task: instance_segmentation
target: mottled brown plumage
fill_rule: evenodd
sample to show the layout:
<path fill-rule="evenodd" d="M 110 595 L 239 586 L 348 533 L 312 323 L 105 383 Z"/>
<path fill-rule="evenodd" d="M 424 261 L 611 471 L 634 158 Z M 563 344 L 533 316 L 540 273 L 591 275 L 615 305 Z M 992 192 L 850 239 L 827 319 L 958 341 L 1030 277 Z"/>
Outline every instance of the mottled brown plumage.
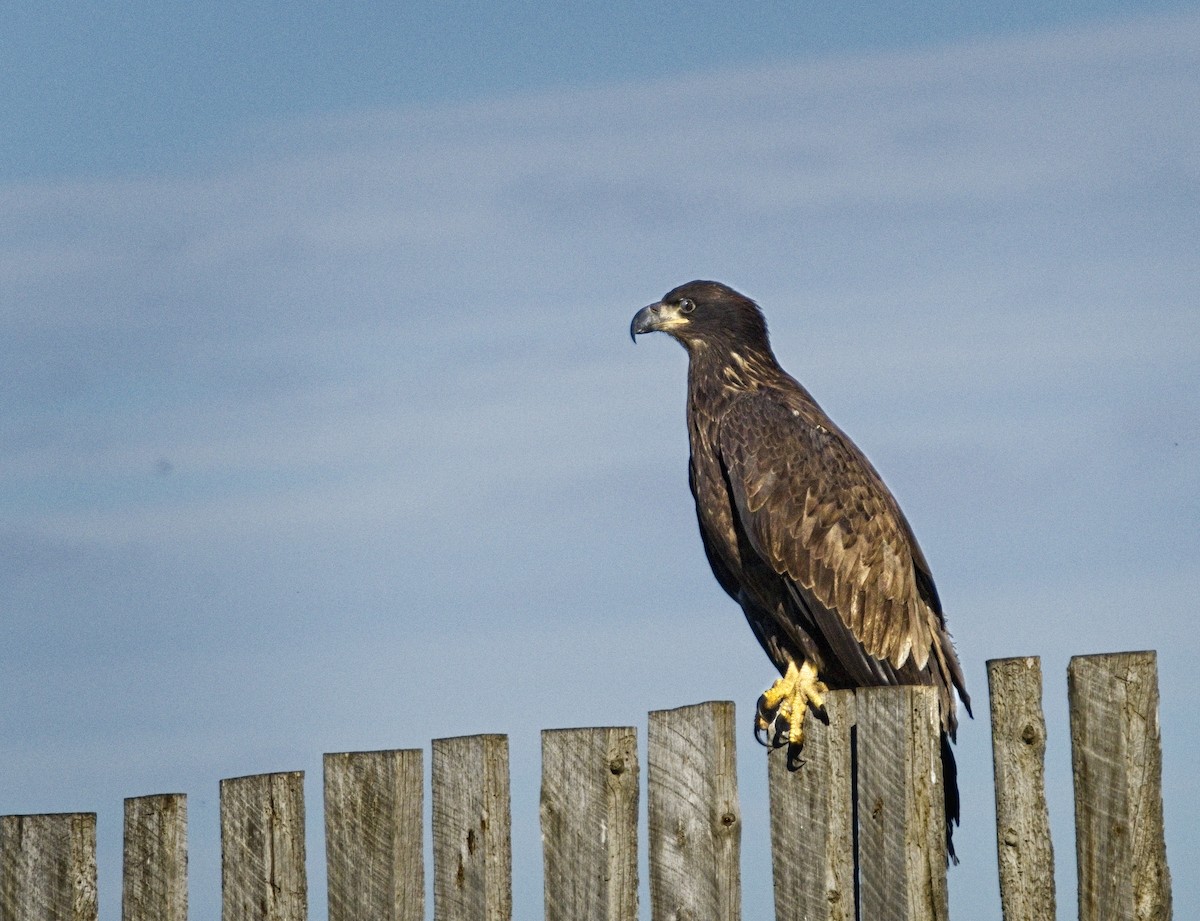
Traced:
<path fill-rule="evenodd" d="M 630 334 L 663 330 L 680 342 L 689 354 L 687 417 L 691 451 L 690 482 L 705 550 L 718 582 L 741 606 L 757 638 L 782 676 L 790 663 L 810 662 L 830 689 L 903 684 L 931 685 L 939 689 L 944 735 L 954 738 L 957 725 L 955 691 L 970 709 L 962 672 L 947 629 L 930 569 L 897 502 L 863 453 L 825 414 L 807 390 L 781 368 L 772 353 L 762 312 L 751 300 L 717 282 L 697 281 L 678 287 L 634 317 Z M 944 743 L 948 822 L 958 818 L 952 754 Z"/>

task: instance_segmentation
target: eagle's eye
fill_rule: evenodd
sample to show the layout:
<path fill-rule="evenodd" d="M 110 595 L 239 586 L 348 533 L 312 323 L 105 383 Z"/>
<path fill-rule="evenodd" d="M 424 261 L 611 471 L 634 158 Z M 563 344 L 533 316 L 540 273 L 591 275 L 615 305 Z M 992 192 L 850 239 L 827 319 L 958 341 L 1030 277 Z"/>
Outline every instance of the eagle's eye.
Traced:
<path fill-rule="evenodd" d="M 691 299 L 686 298 L 679 300 L 679 311 L 684 314 L 689 314 L 693 312 L 695 308 L 694 302 Z"/>

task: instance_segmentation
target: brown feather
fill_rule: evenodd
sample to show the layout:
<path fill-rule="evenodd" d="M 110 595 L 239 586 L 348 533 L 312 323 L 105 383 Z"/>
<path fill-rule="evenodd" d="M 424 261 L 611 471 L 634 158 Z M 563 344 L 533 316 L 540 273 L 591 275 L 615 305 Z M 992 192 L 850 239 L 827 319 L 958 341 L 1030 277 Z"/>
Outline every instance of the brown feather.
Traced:
<path fill-rule="evenodd" d="M 938 689 L 945 732 L 953 738 L 957 724 L 955 693 L 971 710 L 963 676 L 928 565 L 897 502 L 867 458 L 827 416 L 806 389 L 780 368 L 770 348 L 765 321 L 754 302 L 716 282 L 691 282 L 635 316 L 633 332 L 663 328 L 689 351 L 688 425 L 691 448 L 689 475 L 705 551 L 719 583 L 741 606 L 757 638 L 782 675 L 790 662 L 811 661 L 831 688 L 905 683 L 932 685 Z M 652 312 L 671 307 L 670 325 L 654 326 Z M 957 794 L 947 786 L 947 816 L 957 820 Z M 951 749 L 944 747 L 949 777 L 953 779 Z"/>
<path fill-rule="evenodd" d="M 944 721 L 951 732 L 956 724 L 954 690 L 968 703 L 959 667 L 927 564 L 897 503 L 867 458 L 821 409 L 804 388 L 780 368 L 771 351 L 760 312 L 751 301 L 717 283 L 701 282 L 681 287 L 663 300 L 690 298 L 696 306 L 688 321 L 669 330 L 690 352 L 688 413 L 692 452 L 691 481 L 706 551 L 722 586 L 742 604 L 764 647 L 782 673 L 791 659 L 808 655 L 801 647 L 818 649 L 818 666 L 832 687 L 904 682 L 934 684 L 942 691 Z"/>

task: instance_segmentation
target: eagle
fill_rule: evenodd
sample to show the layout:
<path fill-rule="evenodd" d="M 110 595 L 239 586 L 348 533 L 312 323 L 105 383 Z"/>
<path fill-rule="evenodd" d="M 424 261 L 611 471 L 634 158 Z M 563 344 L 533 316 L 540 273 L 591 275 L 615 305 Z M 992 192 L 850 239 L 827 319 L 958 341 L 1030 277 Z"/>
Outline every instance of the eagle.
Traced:
<path fill-rule="evenodd" d="M 950 834 L 960 818 L 955 765 L 949 742 L 957 732 L 956 692 L 970 715 L 970 701 L 930 568 L 899 505 L 869 460 L 796 379 L 783 370 L 773 354 L 763 313 L 755 302 L 720 282 L 696 280 L 680 286 L 634 315 L 630 337 L 662 330 L 681 344 L 688 354 L 687 421 L 690 446 L 689 479 L 705 553 L 718 583 L 741 607 L 754 634 L 781 676 L 758 700 L 754 729 L 774 745 L 800 746 L 805 710 L 821 711 L 827 690 L 890 685 L 935 686 L 939 696 L 948 855 L 954 857 Z"/>

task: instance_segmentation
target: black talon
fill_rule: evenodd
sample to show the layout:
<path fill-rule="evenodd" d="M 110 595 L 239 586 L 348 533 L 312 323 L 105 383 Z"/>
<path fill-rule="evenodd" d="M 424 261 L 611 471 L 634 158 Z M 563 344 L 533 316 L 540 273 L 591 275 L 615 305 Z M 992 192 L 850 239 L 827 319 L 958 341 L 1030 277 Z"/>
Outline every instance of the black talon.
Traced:
<path fill-rule="evenodd" d="M 761 695 L 757 701 L 754 728 L 755 739 L 762 745 L 769 748 L 777 747 L 772 743 L 769 733 L 775 721 L 773 714 L 769 714 L 764 704 L 765 695 Z"/>
<path fill-rule="evenodd" d="M 777 748 L 782 747 L 786 744 L 791 745 L 787 740 L 788 733 L 790 729 L 790 723 L 785 719 L 776 718 L 775 723 L 776 728 L 774 737 L 772 741 L 772 747 Z"/>
<path fill-rule="evenodd" d="M 801 758 L 802 748 L 802 744 L 797 744 L 789 742 L 787 756 L 787 770 L 792 771 L 799 770 L 806 762 Z"/>

